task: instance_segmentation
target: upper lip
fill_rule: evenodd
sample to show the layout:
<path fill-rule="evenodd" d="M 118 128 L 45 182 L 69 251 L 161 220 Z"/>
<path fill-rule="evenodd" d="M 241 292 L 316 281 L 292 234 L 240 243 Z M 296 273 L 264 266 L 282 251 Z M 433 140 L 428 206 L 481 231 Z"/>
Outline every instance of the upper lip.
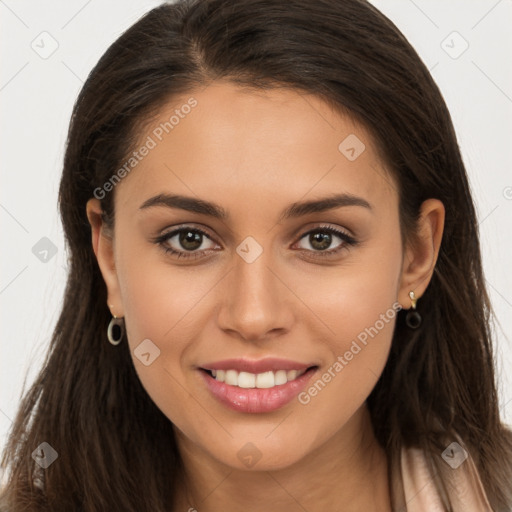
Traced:
<path fill-rule="evenodd" d="M 266 358 L 258 360 L 252 360 L 241 358 L 237 358 L 233 359 L 228 359 L 205 364 L 200 367 L 206 370 L 228 370 L 232 369 L 256 374 L 269 371 L 288 370 L 303 370 L 315 365 L 313 364 L 307 364 L 290 360 L 275 358 Z"/>

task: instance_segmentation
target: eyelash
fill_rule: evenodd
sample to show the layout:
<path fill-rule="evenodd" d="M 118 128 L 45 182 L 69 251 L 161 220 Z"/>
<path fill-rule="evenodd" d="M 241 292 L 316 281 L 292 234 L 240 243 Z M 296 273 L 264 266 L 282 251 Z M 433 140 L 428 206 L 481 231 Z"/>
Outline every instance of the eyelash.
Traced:
<path fill-rule="evenodd" d="M 197 259 L 207 250 L 197 251 L 178 251 L 164 244 L 176 235 L 185 231 L 200 234 L 211 240 L 213 239 L 204 231 L 198 228 L 192 228 L 184 226 L 167 233 L 163 234 L 153 239 L 153 243 L 157 244 L 166 254 L 172 254 L 178 258 L 191 259 Z M 339 252 L 352 246 L 356 246 L 358 241 L 346 233 L 330 226 L 318 226 L 304 233 L 300 236 L 299 241 L 305 237 L 313 233 L 327 233 L 336 235 L 344 242 L 334 249 L 325 251 L 314 251 L 306 249 L 298 249 L 300 250 L 315 254 L 315 258 L 319 257 L 324 258 L 331 257 Z"/>

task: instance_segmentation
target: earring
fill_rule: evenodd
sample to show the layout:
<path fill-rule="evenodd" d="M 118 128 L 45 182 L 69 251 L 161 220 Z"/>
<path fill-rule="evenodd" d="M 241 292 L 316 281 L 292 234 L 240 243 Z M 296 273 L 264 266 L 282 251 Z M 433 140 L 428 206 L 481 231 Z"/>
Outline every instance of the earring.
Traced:
<path fill-rule="evenodd" d="M 115 314 L 108 325 L 107 334 L 108 341 L 113 345 L 117 345 L 121 342 L 123 338 L 125 333 L 125 329 L 124 318 L 118 318 Z M 111 309 L 113 305 L 109 305 Z"/>
<path fill-rule="evenodd" d="M 405 320 L 407 325 L 412 329 L 416 329 L 420 326 L 422 321 L 422 317 L 416 309 L 417 299 L 413 291 L 409 291 L 409 296 L 411 300 L 411 304 L 412 308 L 407 312 Z"/>

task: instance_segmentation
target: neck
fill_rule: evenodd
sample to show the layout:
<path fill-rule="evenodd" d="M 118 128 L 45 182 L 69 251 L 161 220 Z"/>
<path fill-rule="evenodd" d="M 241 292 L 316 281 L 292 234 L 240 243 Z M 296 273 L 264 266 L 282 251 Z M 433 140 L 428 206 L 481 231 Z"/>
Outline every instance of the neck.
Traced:
<path fill-rule="evenodd" d="M 212 512 L 220 510 L 243 510 L 249 512 L 265 510 L 269 512 L 294 511 L 323 512 L 327 510 L 341 510 L 348 512 L 375 510 L 391 512 L 388 471 L 386 454 L 375 438 L 366 404 L 355 413 L 351 419 L 323 445 L 289 467 L 273 471 L 251 471 L 234 469 L 219 462 L 191 442 L 175 429 L 185 470 L 182 483 L 178 488 L 173 510 L 184 511 L 195 509 L 199 512 Z"/>

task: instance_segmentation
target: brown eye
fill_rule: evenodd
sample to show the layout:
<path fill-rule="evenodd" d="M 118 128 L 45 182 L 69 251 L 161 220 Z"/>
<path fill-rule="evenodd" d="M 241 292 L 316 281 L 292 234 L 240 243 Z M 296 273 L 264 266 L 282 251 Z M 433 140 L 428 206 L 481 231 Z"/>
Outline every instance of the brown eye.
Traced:
<path fill-rule="evenodd" d="M 328 249 L 332 242 L 332 237 L 331 233 L 319 232 L 309 234 L 309 238 L 308 240 L 311 246 L 316 250 L 323 250 Z"/>
<path fill-rule="evenodd" d="M 202 256 L 204 252 L 217 248 L 218 246 L 209 236 L 208 234 L 197 228 L 183 227 L 171 231 L 160 236 L 152 241 L 158 245 L 167 253 L 175 255 L 179 258 L 197 258 Z"/>
<path fill-rule="evenodd" d="M 339 251 L 347 246 L 354 245 L 357 243 L 354 238 L 340 230 L 330 227 L 318 227 L 306 233 L 301 237 L 301 241 L 306 241 L 309 247 L 303 245 L 298 247 L 311 252 L 324 253 L 329 256 Z M 333 248 L 332 245 L 336 240 L 336 239 L 340 240 Z"/>
<path fill-rule="evenodd" d="M 185 250 L 192 251 L 197 250 L 201 246 L 203 235 L 197 232 L 187 230 L 180 232 L 178 237 L 179 243 Z"/>

